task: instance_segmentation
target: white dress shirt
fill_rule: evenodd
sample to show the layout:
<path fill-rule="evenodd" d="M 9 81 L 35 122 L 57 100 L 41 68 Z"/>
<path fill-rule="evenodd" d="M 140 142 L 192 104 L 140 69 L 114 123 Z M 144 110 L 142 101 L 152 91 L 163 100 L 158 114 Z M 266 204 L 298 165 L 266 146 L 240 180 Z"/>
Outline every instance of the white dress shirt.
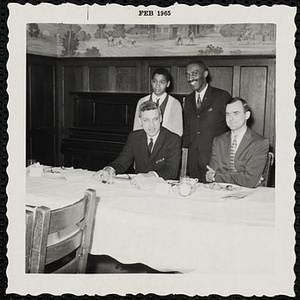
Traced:
<path fill-rule="evenodd" d="M 148 146 L 150 142 L 150 138 L 152 138 L 153 142 L 152 150 L 153 152 L 154 146 L 155 144 L 157 139 L 160 132 L 160 131 L 154 136 L 152 136 L 152 137 L 147 134 L 147 144 Z"/>
<path fill-rule="evenodd" d="M 158 98 L 159 100 L 159 107 L 165 98 L 166 98 L 167 94 L 168 93 L 164 92 L 165 93 L 159 96 L 155 95 L 157 94 L 152 93 L 152 101 L 156 103 L 157 103 Z"/>
<path fill-rule="evenodd" d="M 237 145 L 236 150 L 237 150 L 243 137 L 246 132 L 247 128 L 247 126 L 238 134 L 234 134 L 231 130 L 231 144 L 233 140 L 233 136 L 235 135 L 236 137 Z"/>
<path fill-rule="evenodd" d="M 196 106 L 197 104 L 198 95 L 200 94 L 201 103 L 199 104 L 201 104 L 204 98 L 204 96 L 208 87 L 208 85 L 207 83 L 203 90 L 199 93 L 200 92 L 195 91 L 195 96 Z"/>

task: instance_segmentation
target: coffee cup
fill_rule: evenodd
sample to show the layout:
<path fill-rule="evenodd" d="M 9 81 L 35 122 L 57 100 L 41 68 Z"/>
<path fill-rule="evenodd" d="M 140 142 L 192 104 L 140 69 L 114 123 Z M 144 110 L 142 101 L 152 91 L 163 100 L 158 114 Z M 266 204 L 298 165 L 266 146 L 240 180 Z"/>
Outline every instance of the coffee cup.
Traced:
<path fill-rule="evenodd" d="M 179 193 L 182 196 L 187 196 L 193 193 L 196 189 L 196 184 L 198 181 L 198 179 L 196 178 L 190 178 L 187 176 L 183 176 L 180 178 L 179 187 L 178 185 Z"/>

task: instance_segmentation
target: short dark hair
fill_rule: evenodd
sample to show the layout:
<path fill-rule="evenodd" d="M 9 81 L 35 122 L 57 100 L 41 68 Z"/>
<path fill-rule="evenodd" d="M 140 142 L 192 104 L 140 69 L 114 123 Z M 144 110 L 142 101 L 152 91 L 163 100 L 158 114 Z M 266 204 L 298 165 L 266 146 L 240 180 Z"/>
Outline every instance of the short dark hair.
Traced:
<path fill-rule="evenodd" d="M 234 97 L 230 99 L 226 102 L 225 107 L 230 104 L 232 104 L 238 101 L 240 101 L 241 102 L 244 109 L 245 114 L 248 111 L 250 111 L 250 108 L 247 102 L 245 102 L 247 101 L 239 97 Z"/>
<path fill-rule="evenodd" d="M 154 102 L 152 100 L 148 100 L 144 102 L 140 105 L 139 112 L 139 117 L 141 117 L 141 113 L 145 111 L 153 110 L 157 109 L 159 111 L 159 115 L 161 115 L 161 111 L 159 106 Z"/>
<path fill-rule="evenodd" d="M 206 65 L 203 61 L 199 60 L 195 61 L 192 61 L 187 64 L 187 66 L 192 65 L 190 64 L 195 64 L 202 68 L 204 72 L 205 71 L 209 71 L 208 67 Z"/>
<path fill-rule="evenodd" d="M 152 79 L 154 79 L 154 77 L 157 73 L 158 74 L 165 76 L 165 77 L 167 81 L 171 81 L 171 76 L 169 72 L 166 68 L 161 67 L 156 69 L 155 69 L 153 73 L 152 74 L 151 80 Z"/>

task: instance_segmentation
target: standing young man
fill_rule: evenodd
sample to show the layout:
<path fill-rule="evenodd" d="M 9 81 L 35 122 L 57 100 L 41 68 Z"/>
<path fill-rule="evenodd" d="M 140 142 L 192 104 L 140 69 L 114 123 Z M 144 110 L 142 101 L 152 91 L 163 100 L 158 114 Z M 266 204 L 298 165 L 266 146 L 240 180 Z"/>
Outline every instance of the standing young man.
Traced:
<path fill-rule="evenodd" d="M 156 103 L 160 108 L 162 115 L 162 126 L 163 126 L 172 132 L 182 136 L 183 132 L 183 124 L 182 107 L 179 101 L 170 95 L 166 91 L 169 86 L 171 82 L 171 78 L 170 74 L 167 69 L 163 68 L 158 68 L 153 72 L 151 80 L 152 93 L 140 99 L 137 104 L 134 122 L 133 130 L 138 130 L 142 128 L 139 119 L 139 109 L 141 104 L 146 101 L 150 100 Z"/>

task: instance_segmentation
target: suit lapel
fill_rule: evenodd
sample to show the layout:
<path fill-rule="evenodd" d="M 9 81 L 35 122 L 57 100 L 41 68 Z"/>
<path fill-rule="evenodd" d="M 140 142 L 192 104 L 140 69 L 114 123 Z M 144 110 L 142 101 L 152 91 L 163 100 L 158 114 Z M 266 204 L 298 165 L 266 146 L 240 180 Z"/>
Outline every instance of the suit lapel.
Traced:
<path fill-rule="evenodd" d="M 211 88 L 209 84 L 207 88 L 207 89 L 204 95 L 204 99 L 203 97 L 201 105 L 199 109 L 200 112 L 206 108 L 209 103 L 209 99 L 211 94 Z"/>
<path fill-rule="evenodd" d="M 192 95 L 192 105 L 195 111 L 197 112 L 198 109 L 197 109 L 195 97 L 196 97 L 196 92 L 194 91 Z"/>
<path fill-rule="evenodd" d="M 231 131 L 229 131 L 226 133 L 226 137 L 224 141 L 224 145 L 225 153 L 224 157 L 229 158 L 230 158 L 231 146 Z"/>
<path fill-rule="evenodd" d="M 148 153 L 147 140 L 147 136 L 145 132 L 144 130 L 140 141 L 140 148 L 142 152 L 142 156 L 144 159 L 146 165 L 148 161 Z"/>
<path fill-rule="evenodd" d="M 156 157 L 157 154 L 160 150 L 163 144 L 165 138 L 165 134 L 166 134 L 165 130 L 161 127 L 160 132 L 156 141 L 154 145 L 153 151 L 152 152 L 149 158 L 148 163 L 150 163 L 153 158 Z"/>
<path fill-rule="evenodd" d="M 236 152 L 235 156 L 236 158 L 243 152 L 245 148 L 249 145 L 250 141 L 252 134 L 251 136 L 251 132 L 250 128 L 247 127 L 247 129 L 244 135 Z"/>

